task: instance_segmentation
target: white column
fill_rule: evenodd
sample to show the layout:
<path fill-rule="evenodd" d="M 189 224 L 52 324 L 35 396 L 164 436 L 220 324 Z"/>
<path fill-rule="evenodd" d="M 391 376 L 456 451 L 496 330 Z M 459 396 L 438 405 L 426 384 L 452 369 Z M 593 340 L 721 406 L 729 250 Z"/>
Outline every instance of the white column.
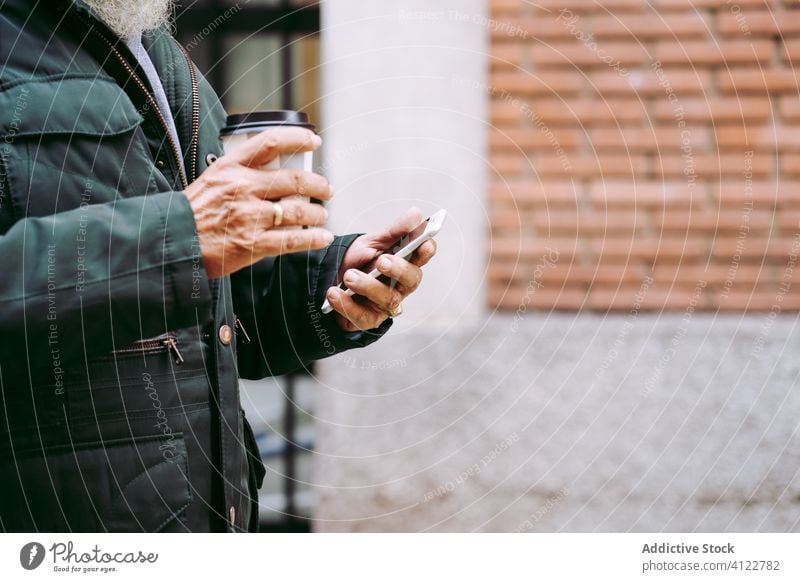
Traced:
<path fill-rule="evenodd" d="M 372 2 L 349 0 L 322 1 L 322 136 L 325 144 L 321 168 L 337 190 L 330 208 L 334 232 L 367 232 L 383 226 L 412 205 L 419 206 L 426 215 L 441 207 L 449 211 L 449 219 L 438 239 L 440 253 L 426 270 L 423 288 L 405 303 L 405 314 L 397 320 L 397 328 L 410 329 L 416 324 L 448 326 L 479 321 L 485 316 L 483 279 L 488 228 L 485 202 L 486 178 L 487 93 L 475 87 L 486 86 L 488 34 L 485 24 L 486 0 L 395 0 Z"/>

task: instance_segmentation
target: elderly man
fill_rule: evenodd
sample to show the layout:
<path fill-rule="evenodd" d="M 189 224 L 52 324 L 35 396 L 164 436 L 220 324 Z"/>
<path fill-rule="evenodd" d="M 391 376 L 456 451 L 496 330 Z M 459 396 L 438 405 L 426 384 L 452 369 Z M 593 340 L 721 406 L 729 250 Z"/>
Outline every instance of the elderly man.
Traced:
<path fill-rule="evenodd" d="M 333 193 L 325 178 L 308 172 L 262 169 L 275 156 L 318 148 L 321 140 L 305 128 L 276 128 L 254 137 L 233 154 L 222 155 L 218 136 L 226 116 L 215 94 L 167 30 L 170 0 L 7 0 L 0 5 L 0 251 L 3 267 L 0 288 L 0 531 L 253 531 L 257 517 L 256 495 L 265 472 L 239 401 L 238 378 L 257 378 L 289 372 L 330 354 L 369 344 L 386 332 L 401 300 L 419 286 L 422 265 L 436 252 L 432 242 L 424 244 L 409 262 L 387 254 L 378 266 L 396 285 L 368 278 L 355 269 L 422 220 L 414 209 L 382 233 L 336 237 L 322 228 L 328 214 L 322 206 L 287 199 L 276 212 L 275 202 L 298 193 L 327 201 Z M 353 299 L 334 287 L 343 279 L 358 295 Z M 318 310 L 327 297 L 336 312 L 325 316 Z M 275 222 L 308 229 L 275 229 Z"/>

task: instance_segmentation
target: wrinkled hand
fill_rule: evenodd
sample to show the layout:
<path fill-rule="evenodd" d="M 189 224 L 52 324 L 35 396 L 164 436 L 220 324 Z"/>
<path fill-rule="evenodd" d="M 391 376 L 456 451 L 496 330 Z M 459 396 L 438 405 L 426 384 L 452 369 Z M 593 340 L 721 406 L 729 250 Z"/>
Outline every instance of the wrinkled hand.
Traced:
<path fill-rule="evenodd" d="M 209 278 L 220 277 L 246 267 L 267 256 L 325 248 L 333 239 L 333 234 L 322 228 L 274 229 L 274 201 L 294 195 L 327 200 L 333 195 L 328 180 L 314 173 L 291 169 L 266 170 L 262 167 L 282 155 L 316 150 L 322 141 L 310 130 L 297 127 L 281 127 L 266 130 L 248 140 L 234 151 L 221 157 L 188 186 L 184 192 L 193 210 L 204 265 Z M 295 199 L 280 202 L 283 213 L 282 226 L 322 226 L 327 218 L 327 212 L 322 206 Z"/>
<path fill-rule="evenodd" d="M 378 271 L 394 280 L 384 283 L 361 272 L 358 267 L 373 260 L 385 249 L 419 225 L 423 218 L 421 211 L 417 208 L 412 208 L 387 228 L 376 233 L 363 235 L 355 240 L 344 255 L 338 278 L 361 297 L 351 297 L 336 287 L 328 288 L 327 298 L 336 313 L 337 323 L 346 331 L 368 330 L 377 327 L 389 317 L 388 312 L 397 308 L 404 299 L 418 288 L 422 279 L 422 267 L 436 254 L 436 242 L 432 239 L 425 242 L 406 260 L 389 254 L 383 254 L 377 264 Z"/>

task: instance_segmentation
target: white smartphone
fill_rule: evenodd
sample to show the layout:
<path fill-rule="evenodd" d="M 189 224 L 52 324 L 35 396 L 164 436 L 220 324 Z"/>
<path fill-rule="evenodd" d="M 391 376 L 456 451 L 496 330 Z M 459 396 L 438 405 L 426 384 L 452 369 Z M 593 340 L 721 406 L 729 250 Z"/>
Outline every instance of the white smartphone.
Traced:
<path fill-rule="evenodd" d="M 447 214 L 443 208 L 433 214 L 404 236 L 378 255 L 375 259 L 361 266 L 360 270 L 372 277 L 384 281 L 390 281 L 390 279 L 381 273 L 375 266 L 377 260 L 382 254 L 387 253 L 403 258 L 407 258 L 421 245 L 426 241 L 434 237 L 440 230 Z M 326 315 L 334 310 L 326 298 L 320 310 Z M 347 288 L 346 284 L 342 283 L 338 286 L 350 296 L 354 295 L 353 291 Z"/>

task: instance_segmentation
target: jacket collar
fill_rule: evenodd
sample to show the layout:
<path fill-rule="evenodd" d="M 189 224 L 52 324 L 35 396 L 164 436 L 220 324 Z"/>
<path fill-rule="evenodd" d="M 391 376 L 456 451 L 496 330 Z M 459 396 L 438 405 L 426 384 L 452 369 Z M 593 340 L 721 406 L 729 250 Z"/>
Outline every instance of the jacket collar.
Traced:
<path fill-rule="evenodd" d="M 105 23 L 93 9 L 82 0 L 56 0 L 55 5 L 57 10 L 68 17 L 80 16 L 92 26 L 99 29 L 107 38 L 116 44 L 124 44 L 117 34 Z"/>

